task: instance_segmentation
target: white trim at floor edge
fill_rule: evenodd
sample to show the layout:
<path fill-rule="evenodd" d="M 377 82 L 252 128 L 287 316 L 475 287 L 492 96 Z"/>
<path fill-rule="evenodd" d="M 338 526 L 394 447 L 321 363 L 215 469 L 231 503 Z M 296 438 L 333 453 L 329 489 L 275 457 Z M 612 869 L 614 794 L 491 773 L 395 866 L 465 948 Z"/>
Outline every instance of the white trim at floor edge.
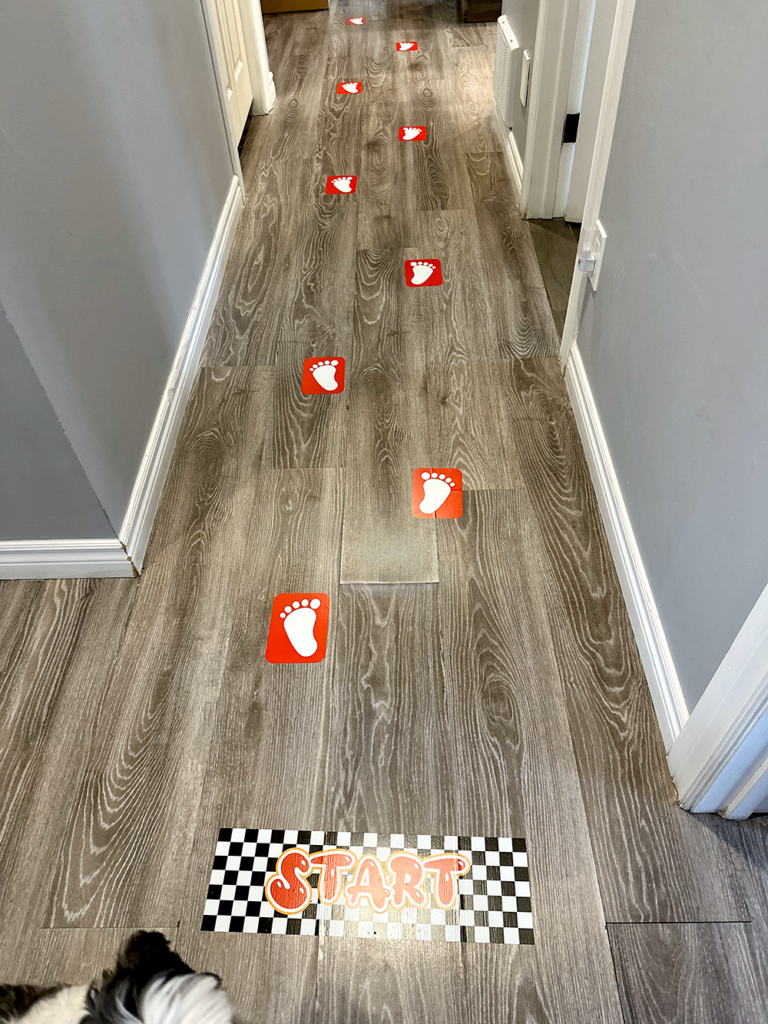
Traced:
<path fill-rule="evenodd" d="M 512 130 L 505 125 L 494 102 L 493 110 L 496 127 L 500 136 L 517 201 L 519 206 L 521 200 L 522 192 L 523 164 Z"/>
<path fill-rule="evenodd" d="M 666 751 L 670 749 L 688 719 L 687 707 L 627 511 L 577 343 L 573 343 L 565 371 L 565 378 L 605 528 L 645 672 Z"/>
<path fill-rule="evenodd" d="M 233 176 L 230 187 L 166 387 L 149 439 L 119 534 L 120 539 L 135 568 L 140 572 L 185 409 L 195 377 L 226 265 L 243 206 L 243 196 L 238 177 Z"/>
<path fill-rule="evenodd" d="M 13 580 L 115 577 L 130 577 L 135 575 L 131 562 L 119 540 L 115 537 L 110 539 L 64 540 L 0 542 L 0 579 Z"/>

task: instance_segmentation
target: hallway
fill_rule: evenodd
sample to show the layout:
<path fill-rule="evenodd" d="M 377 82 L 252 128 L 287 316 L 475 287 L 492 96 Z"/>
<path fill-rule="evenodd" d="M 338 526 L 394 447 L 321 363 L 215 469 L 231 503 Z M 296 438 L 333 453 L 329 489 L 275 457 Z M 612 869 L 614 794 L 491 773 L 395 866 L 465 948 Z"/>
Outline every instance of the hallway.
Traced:
<path fill-rule="evenodd" d="M 240 1019 L 249 1024 L 371 1022 L 714 1022 L 762 1020 L 768 997 L 768 834 L 763 818 L 740 823 L 680 811 L 557 358 L 558 338 L 527 223 L 520 218 L 491 117 L 495 24 L 459 26 L 453 3 L 362 0 L 345 6 L 332 0 L 331 11 L 264 18 L 278 101 L 271 115 L 249 122 L 242 151 L 247 200 L 140 579 L 0 582 L 0 981 L 85 981 L 110 961 L 119 943 L 135 928 L 160 928 L 193 967 L 220 973 Z M 534 939 L 371 939 L 332 934 L 235 934 L 200 929 L 220 828 L 329 831 L 525 840 Z M 279 663 L 265 660 L 273 599 L 328 594 L 327 646 L 322 660 Z M 461 515 L 415 514 L 423 470 L 449 476 L 460 471 Z M 303 392 L 317 360 L 336 360 L 337 393 Z M 443 283 L 408 287 L 409 267 L 439 263 Z M 326 194 L 326 180 L 355 175 L 356 191 Z M 403 126 L 426 126 L 426 140 L 399 141 Z M 518 891 L 521 932 L 528 904 Z"/>

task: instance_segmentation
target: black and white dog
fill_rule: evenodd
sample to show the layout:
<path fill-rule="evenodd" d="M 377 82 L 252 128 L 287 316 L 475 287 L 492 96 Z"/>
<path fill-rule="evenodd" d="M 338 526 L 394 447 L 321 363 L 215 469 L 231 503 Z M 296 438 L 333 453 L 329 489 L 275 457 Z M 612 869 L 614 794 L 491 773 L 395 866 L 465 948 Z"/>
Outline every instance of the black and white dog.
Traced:
<path fill-rule="evenodd" d="M 118 956 L 115 969 L 104 972 L 100 982 L 81 986 L 38 988 L 31 986 L 0 986 L 0 1022 L 22 1022 L 26 1024 L 232 1024 L 232 1009 L 216 975 L 194 972 L 169 946 L 167 939 L 159 932 L 138 932 L 130 938 Z"/>

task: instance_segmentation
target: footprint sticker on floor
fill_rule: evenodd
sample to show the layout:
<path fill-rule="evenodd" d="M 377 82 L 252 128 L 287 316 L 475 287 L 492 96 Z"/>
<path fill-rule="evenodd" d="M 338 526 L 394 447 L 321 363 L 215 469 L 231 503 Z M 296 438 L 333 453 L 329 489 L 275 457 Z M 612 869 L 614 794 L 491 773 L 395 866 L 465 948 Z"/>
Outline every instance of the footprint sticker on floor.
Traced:
<path fill-rule="evenodd" d="M 356 192 L 357 177 L 353 175 L 332 175 L 327 178 L 327 182 L 325 190 L 326 194 L 350 194 Z"/>
<path fill-rule="evenodd" d="M 302 392 L 306 394 L 336 394 L 344 391 L 345 369 L 345 360 L 341 357 L 335 357 L 322 358 L 314 357 L 305 359 L 303 364 L 302 385 Z"/>
<path fill-rule="evenodd" d="M 458 469 L 426 468 L 415 469 L 413 476 L 412 499 L 412 515 L 421 518 L 461 518 L 463 511 L 462 474 Z"/>
<path fill-rule="evenodd" d="M 396 42 L 396 49 L 398 52 L 413 51 L 418 50 L 418 45 L 416 41 L 409 41 L 405 42 Z"/>
<path fill-rule="evenodd" d="M 355 26 L 362 25 L 366 24 L 366 17 L 352 17 L 346 19 L 346 25 L 349 26 L 353 25 Z"/>
<path fill-rule="evenodd" d="M 427 134 L 425 126 L 403 126 L 399 128 L 399 137 L 400 141 L 426 141 Z"/>
<path fill-rule="evenodd" d="M 362 82 L 358 81 L 350 81 L 346 82 L 339 82 L 337 86 L 337 94 L 343 95 L 346 94 L 359 94 L 362 90 Z"/>
<path fill-rule="evenodd" d="M 410 260 L 405 262 L 405 270 L 406 284 L 410 287 L 419 287 L 441 285 L 443 281 L 441 266 L 439 259 L 425 259 L 423 260 Z"/>
<path fill-rule="evenodd" d="M 320 593 L 301 593 L 297 594 L 280 594 L 274 599 L 266 649 L 266 660 L 275 664 L 317 662 L 325 657 L 327 641 L 329 602 L 328 595 Z"/>

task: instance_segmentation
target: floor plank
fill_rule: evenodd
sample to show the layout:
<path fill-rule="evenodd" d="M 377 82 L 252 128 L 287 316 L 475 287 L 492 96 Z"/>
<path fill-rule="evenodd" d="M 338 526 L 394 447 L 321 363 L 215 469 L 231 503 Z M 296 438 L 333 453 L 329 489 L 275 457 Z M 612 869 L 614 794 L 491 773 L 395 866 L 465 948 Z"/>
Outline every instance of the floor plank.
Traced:
<path fill-rule="evenodd" d="M 358 297 L 355 314 L 355 353 L 348 378 L 348 448 L 341 567 L 341 583 L 410 583 L 438 581 L 434 523 L 411 515 L 411 486 L 413 469 L 431 464 L 430 433 L 425 387 L 424 342 L 421 336 L 403 332 L 398 322 L 404 284 L 403 264 L 397 253 L 359 252 L 358 257 Z"/>
<path fill-rule="evenodd" d="M 522 491 L 467 492 L 463 519 L 438 521 L 440 569 L 439 607 L 447 704 L 453 712 L 452 753 L 456 767 L 457 827 L 460 833 L 523 836 L 528 842 L 535 946 L 468 948 L 462 951 L 471 1020 L 518 1021 L 619 1022 L 620 1016 L 594 867 L 563 696 L 547 631 L 543 595 L 528 560 L 533 516 Z"/>
<path fill-rule="evenodd" d="M 408 941 L 389 942 L 363 939 L 323 938 L 320 942 L 315 1020 L 319 1024 L 419 1024 L 432 1021 L 448 1024 L 462 1024 L 470 1020 L 461 968 L 461 953 L 457 944 Z"/>
<path fill-rule="evenodd" d="M 66 801 L 66 821 L 49 892 L 46 920 L 51 927 L 87 927 L 176 926 L 179 911 L 210 741 L 211 711 L 218 699 L 252 508 L 251 475 L 259 468 L 267 426 L 265 401 L 271 381 L 261 370 L 225 369 L 202 371 L 185 418 L 119 663 L 105 684 L 90 725 L 86 756 L 79 776 Z"/>
<path fill-rule="evenodd" d="M 67 985 L 80 985 L 98 981 L 103 971 L 115 968 L 117 954 L 133 932 L 128 929 L 83 928 L 42 930 L 35 933 L 35 942 L 28 945 L 13 967 L 6 968 L 2 983 L 17 984 L 32 984 L 40 986 Z M 175 943 L 176 929 L 165 929 L 164 933 L 173 947 Z"/>
<path fill-rule="evenodd" d="M 561 219 L 553 220 L 529 220 L 528 224 L 544 282 L 552 314 L 558 327 L 558 333 L 562 336 L 562 328 L 567 308 L 578 247 L 578 225 L 571 224 Z"/>
<path fill-rule="evenodd" d="M 475 209 L 480 233 L 485 243 L 481 251 L 483 272 L 487 282 L 498 282 L 495 287 L 486 285 L 492 306 L 493 316 L 503 355 L 524 357 L 556 355 L 559 345 L 528 225 L 521 218 L 517 210 L 503 156 L 499 153 L 479 153 L 467 155 L 467 164 L 475 201 Z M 499 282 L 499 267 L 504 270 Z"/>
<path fill-rule="evenodd" d="M 431 585 L 411 586 L 346 586 L 341 588 L 335 676 L 330 712 L 325 819 L 331 828 L 430 834 L 450 828 L 455 817 L 452 802 L 454 772 L 451 755 L 452 738 L 439 659 L 437 588 Z M 461 953 L 457 945 L 329 938 L 320 938 L 316 1020 L 328 1022 L 466 1020 L 466 1001 L 462 989 Z"/>
<path fill-rule="evenodd" d="M 500 363 L 446 361 L 440 358 L 429 362 L 427 373 L 427 390 L 429 399 L 430 425 L 435 465 L 458 469 L 463 473 L 463 488 L 479 490 L 512 488 L 520 481 L 513 441 L 503 419 L 509 401 L 510 375 L 508 363 Z"/>
<path fill-rule="evenodd" d="M 609 932 L 625 1020 L 629 1024 L 735 1024 L 757 1024 L 764 1020 L 765 1002 L 758 997 L 753 978 L 747 936 L 749 925 L 734 923 L 710 924 L 683 924 L 609 925 Z"/>
<path fill-rule="evenodd" d="M 752 963 L 758 996 L 757 1006 L 768 1008 L 768 815 L 758 815 L 746 821 L 727 821 L 714 816 L 708 816 L 703 820 L 728 844 L 739 885 L 744 895 L 751 926 L 751 941 Z"/>
<path fill-rule="evenodd" d="M 408 289 L 407 304 L 412 329 L 418 330 L 429 338 L 430 357 L 448 362 L 494 361 L 505 356 L 500 349 L 497 330 L 493 321 L 490 296 L 477 270 L 482 264 L 481 254 L 484 243 L 478 231 L 477 220 L 473 210 L 420 211 L 416 216 L 417 229 L 415 246 L 404 254 L 406 259 L 419 260 L 435 257 L 441 261 L 443 285 Z"/>
<path fill-rule="evenodd" d="M 213 734 L 200 801 L 200 815 L 181 916 L 180 949 L 232 980 L 231 996 L 243 1019 L 256 1022 L 312 1020 L 318 939 L 311 937 L 225 936 L 199 931 L 219 827 L 324 828 L 325 776 L 329 695 L 333 677 L 342 487 L 336 470 L 304 470 L 261 473 L 258 479 L 236 612 L 219 699 L 213 713 Z M 268 664 L 264 655 L 272 602 L 277 593 L 324 592 L 331 595 L 328 649 L 324 661 L 302 665 Z"/>
<path fill-rule="evenodd" d="M 340 357 L 346 361 L 350 359 L 351 347 L 346 339 L 308 343 L 284 341 L 279 345 L 276 362 L 273 395 L 273 424 L 271 444 L 264 461 L 264 468 L 273 469 L 316 468 L 340 468 L 346 464 L 346 442 L 347 397 L 343 391 L 317 395 L 304 394 L 301 389 L 304 360 L 311 357 L 321 358 Z"/>
<path fill-rule="evenodd" d="M 7 672 L 0 707 L 0 878 L 0 915 L 4 925 L 0 933 L 0 962 L 8 968 L 22 969 L 37 940 L 37 930 L 43 922 L 45 892 L 61 835 L 62 803 L 76 782 L 87 746 L 88 726 L 121 647 L 138 592 L 135 580 L 61 580 L 42 583 L 38 604 L 22 628 L 27 640 Z"/>
<path fill-rule="evenodd" d="M 446 700 L 439 662 L 439 638 L 437 616 L 437 589 L 434 585 L 366 586 L 342 586 L 339 598 L 336 674 L 330 707 L 331 720 L 325 817 L 332 829 L 432 834 L 448 825 L 452 817 L 451 730 L 446 715 Z"/>

